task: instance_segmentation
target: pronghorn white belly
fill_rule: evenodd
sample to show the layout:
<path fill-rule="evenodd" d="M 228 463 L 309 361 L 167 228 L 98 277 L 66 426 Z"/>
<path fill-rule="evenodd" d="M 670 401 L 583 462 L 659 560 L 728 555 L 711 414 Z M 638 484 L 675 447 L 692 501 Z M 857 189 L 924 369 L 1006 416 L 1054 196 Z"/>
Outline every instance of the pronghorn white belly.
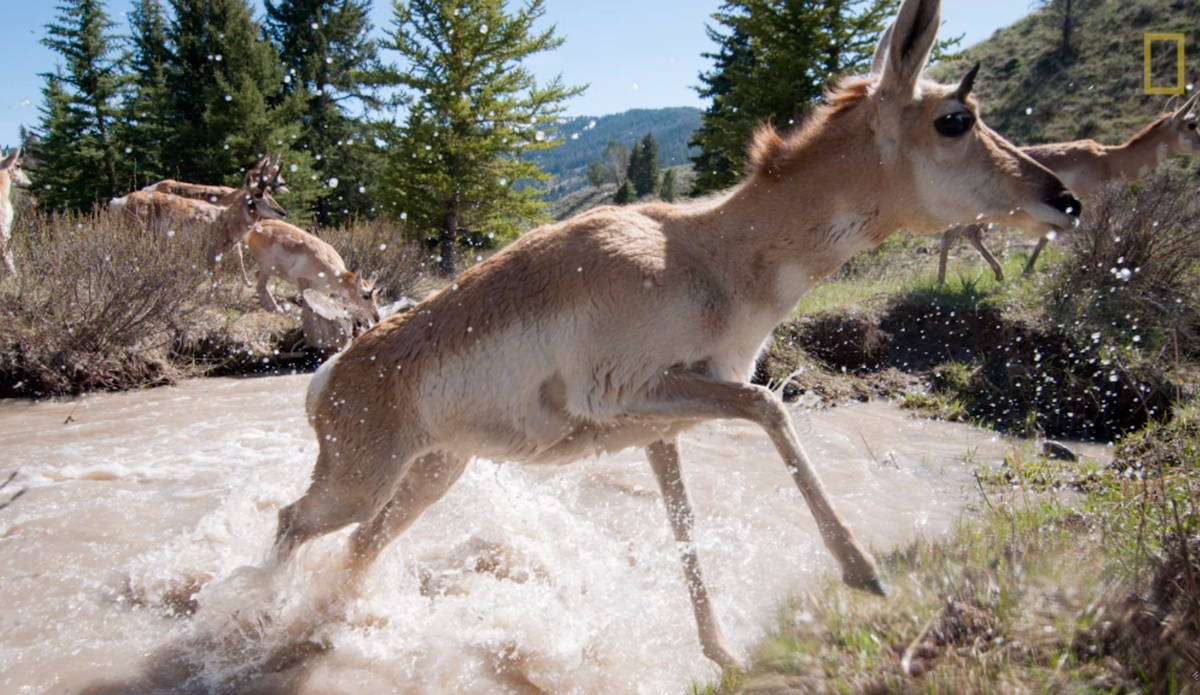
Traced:
<path fill-rule="evenodd" d="M 701 365 L 713 378 L 748 382 L 758 353 L 774 324 L 762 316 L 735 323 L 726 337 L 710 336 L 710 342 L 682 339 L 678 332 L 663 330 L 633 351 L 607 351 L 599 338 L 576 318 L 564 316 L 539 328 L 522 325 L 488 336 L 457 355 L 439 355 L 439 368 L 427 373 L 418 389 L 417 408 L 437 439 L 460 446 L 464 452 L 496 459 L 540 463 L 558 463 L 649 444 L 660 439 L 672 437 L 697 423 L 692 421 L 666 422 L 627 416 L 629 406 L 648 398 L 665 372 L 681 365 Z"/>

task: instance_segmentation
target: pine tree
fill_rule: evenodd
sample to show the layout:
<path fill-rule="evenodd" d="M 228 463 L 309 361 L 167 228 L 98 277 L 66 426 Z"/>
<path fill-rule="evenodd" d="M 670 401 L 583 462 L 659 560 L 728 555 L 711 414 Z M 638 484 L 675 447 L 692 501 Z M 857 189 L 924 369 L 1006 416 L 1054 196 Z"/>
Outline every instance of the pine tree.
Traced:
<path fill-rule="evenodd" d="M 617 205 L 626 205 L 632 203 L 636 200 L 636 193 L 630 179 L 627 178 L 618 189 L 614 195 L 613 203 Z"/>
<path fill-rule="evenodd" d="M 376 193 L 369 190 L 381 165 L 381 151 L 374 145 L 378 133 L 366 116 L 383 105 L 377 90 L 388 81 L 378 57 L 378 43 L 369 36 L 372 27 L 369 21 L 370 0 L 266 0 L 266 33 L 278 47 L 285 69 L 283 91 L 299 101 L 301 131 L 296 146 L 314 156 L 313 169 L 319 181 L 326 182 L 315 202 L 316 220 L 326 224 L 340 222 L 353 215 L 371 213 Z M 336 188 L 328 185 L 333 181 L 339 182 Z M 351 117 L 355 110 L 361 117 Z"/>
<path fill-rule="evenodd" d="M 676 173 L 674 169 L 667 169 L 663 174 L 660 191 L 660 197 L 667 202 L 674 202 L 677 196 L 677 190 L 676 192 L 677 182 Z"/>
<path fill-rule="evenodd" d="M 538 33 L 533 27 L 545 13 L 544 0 L 528 0 L 516 13 L 506 13 L 504 0 L 411 0 L 395 2 L 395 26 L 386 47 L 399 52 L 408 65 L 394 74 L 395 81 L 409 90 L 410 114 L 391 159 L 389 180 L 397 184 L 390 202 L 408 214 L 408 227 L 420 235 L 436 235 L 440 249 L 440 271 L 448 275 L 456 272 L 456 244 L 461 236 L 503 240 L 513 238 L 519 231 L 547 219 L 537 187 L 515 185 L 518 180 L 544 181 L 546 176 L 537 165 L 521 158 L 524 152 L 558 145 L 553 131 L 564 101 L 584 88 L 564 86 L 559 77 L 540 87 L 522 62 L 531 55 L 556 49 L 562 42 L 551 27 Z"/>
<path fill-rule="evenodd" d="M 701 192 L 727 187 L 739 180 L 744 164 L 744 148 L 755 125 L 766 120 L 783 129 L 799 123 L 816 107 L 826 90 L 841 76 L 864 73 L 868 71 L 877 39 L 898 5 L 898 0 L 727 0 L 713 18 L 725 31 L 708 27 L 708 35 L 720 46 L 717 54 L 704 54 L 715 61 L 714 70 L 699 75 L 703 86 L 697 89 L 701 96 L 714 100 L 702 117 L 702 125 L 691 141 L 702 149 L 696 158 L 695 190 Z"/>
<path fill-rule="evenodd" d="M 166 83 L 166 71 L 171 55 L 167 40 L 167 19 L 160 0 L 138 0 L 129 14 L 131 34 L 129 40 L 130 55 L 131 93 L 122 110 L 119 129 L 121 140 L 127 149 L 129 161 L 134 170 L 133 187 L 144 185 L 166 177 L 169 173 L 164 162 L 164 149 L 170 135 L 167 118 L 168 94 Z"/>
<path fill-rule="evenodd" d="M 95 0 L 71 0 L 58 6 L 55 20 L 47 26 L 47 36 L 41 41 L 65 60 L 65 70 L 42 74 L 46 81 L 41 125 L 36 134 L 39 143 L 36 158 L 42 164 L 33 172 L 35 185 L 42 189 L 39 198 L 47 207 L 87 209 L 112 197 L 123 183 L 125 164 L 118 148 L 114 126 L 118 118 L 117 105 L 126 81 L 112 28 L 102 2 Z"/>
<path fill-rule="evenodd" d="M 245 0 L 171 0 L 174 17 L 168 28 L 168 38 L 174 51 L 167 71 L 170 141 L 166 150 L 165 165 L 170 174 L 189 181 L 208 184 L 223 183 L 237 185 L 245 168 L 258 157 L 271 153 L 285 155 L 285 176 L 293 191 L 284 203 L 303 220 L 308 202 L 315 198 L 320 185 L 311 171 L 311 157 L 292 147 L 300 134 L 298 123 L 303 106 L 295 99 L 273 98 L 282 90 L 284 71 L 275 49 L 260 38 L 260 28 Z"/>
<path fill-rule="evenodd" d="M 654 194 L 658 188 L 659 165 L 657 144 L 652 134 L 647 134 L 640 142 L 635 144 L 636 166 L 632 157 L 628 176 L 632 181 L 636 193 L 639 198 L 645 196 Z"/>

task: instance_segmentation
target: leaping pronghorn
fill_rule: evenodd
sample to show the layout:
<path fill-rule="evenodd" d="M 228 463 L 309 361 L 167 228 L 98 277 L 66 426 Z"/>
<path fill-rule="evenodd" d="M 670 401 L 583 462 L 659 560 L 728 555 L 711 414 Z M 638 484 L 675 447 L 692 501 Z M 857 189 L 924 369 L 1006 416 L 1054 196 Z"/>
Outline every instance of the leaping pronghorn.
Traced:
<path fill-rule="evenodd" d="M 1080 205 L 1057 177 L 980 123 L 970 78 L 951 87 L 920 79 L 940 23 L 940 0 L 905 0 L 889 34 L 881 40 L 870 76 L 842 80 L 803 127 L 784 138 L 769 126 L 760 127 L 749 147 L 751 170 L 742 184 L 706 201 L 596 208 L 564 222 L 538 228 L 458 277 L 455 284 L 406 313 L 385 319 L 320 369 L 308 387 L 307 413 L 320 447 L 312 482 L 305 496 L 281 510 L 272 559 L 274 567 L 286 562 L 301 543 L 353 523 L 360 524 L 351 537 L 347 587 L 355 586 L 384 547 L 452 486 L 473 456 L 530 463 L 569 462 L 600 452 L 643 446 L 656 476 L 679 547 L 703 653 L 726 668 L 739 663 L 715 616 L 692 540 L 693 516 L 681 475 L 678 437 L 699 422 L 727 417 L 750 420 L 765 429 L 817 520 L 821 535 L 850 585 L 882 594 L 874 562 L 832 506 L 783 406 L 768 389 L 748 384 L 757 357 L 777 324 L 789 317 L 802 294 L 859 251 L 877 245 L 900 227 L 931 234 L 975 217 L 1018 225 L 1037 235 L 1074 226 Z"/>
<path fill-rule="evenodd" d="M 1094 199 L 1108 182 L 1123 179 L 1132 181 L 1144 176 L 1172 155 L 1180 153 L 1194 154 L 1200 152 L 1200 133 L 1197 129 L 1196 103 L 1200 96 L 1199 92 L 1176 109 L 1177 99 L 1169 100 L 1164 114 L 1120 146 L 1103 146 L 1093 140 L 1045 144 L 1021 148 L 1024 153 L 1056 173 L 1083 200 Z M 984 259 L 1000 282 L 1004 281 L 1003 268 L 982 242 L 983 225 L 971 224 L 946 231 L 942 236 L 938 270 L 938 282 L 944 284 L 950 247 L 959 236 L 965 237 Z M 1032 252 L 1024 270 L 1026 276 L 1033 271 L 1038 257 L 1049 240 L 1043 237 Z"/>
<path fill-rule="evenodd" d="M 20 167 L 20 158 L 21 150 L 19 147 L 0 159 L 0 257 L 7 272 L 12 275 L 17 275 L 11 247 L 11 231 L 14 219 L 14 211 L 10 196 L 12 184 L 23 186 L 30 185 L 30 181 Z"/>

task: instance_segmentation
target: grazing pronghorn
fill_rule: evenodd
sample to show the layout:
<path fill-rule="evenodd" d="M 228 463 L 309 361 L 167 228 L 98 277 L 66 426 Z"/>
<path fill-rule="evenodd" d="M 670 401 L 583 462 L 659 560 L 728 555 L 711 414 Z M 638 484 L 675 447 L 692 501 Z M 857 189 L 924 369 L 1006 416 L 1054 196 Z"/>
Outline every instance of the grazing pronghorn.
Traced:
<path fill-rule="evenodd" d="M 0 160 L 0 256 L 8 273 L 15 276 L 16 270 L 10 243 L 12 227 L 15 215 L 10 196 L 11 187 L 14 183 L 22 186 L 30 185 L 30 181 L 21 168 L 19 162 L 21 151 L 19 147 L 9 153 Z"/>
<path fill-rule="evenodd" d="M 975 217 L 1018 224 L 1036 235 L 1075 225 L 1079 203 L 1053 175 L 979 122 L 970 79 L 949 87 L 920 79 L 940 23 L 940 0 L 904 0 L 891 30 L 880 43 L 871 75 L 842 81 L 804 125 L 786 138 L 762 125 L 749 148 L 751 168 L 742 185 L 699 202 L 596 208 L 567 221 L 539 228 L 457 277 L 456 284 L 401 315 L 391 315 L 318 370 L 310 385 L 305 405 L 320 446 L 311 484 L 304 496 L 281 510 L 270 566 L 280 567 L 301 543 L 353 523 L 346 586 L 356 587 L 382 549 L 450 488 L 473 456 L 530 463 L 565 463 L 599 453 L 644 446 L 678 543 L 704 655 L 725 667 L 737 665 L 710 602 L 692 540 L 693 516 L 680 471 L 678 435 L 704 420 L 739 417 L 765 429 L 817 520 L 821 535 L 851 586 L 882 593 L 874 562 L 835 510 L 798 439 L 785 407 L 769 390 L 748 383 L 758 355 L 777 324 L 790 316 L 801 295 L 859 251 L 877 245 L 901 226 L 929 234 Z"/>
<path fill-rule="evenodd" d="M 226 186 L 216 186 L 183 182 L 172 179 L 166 179 L 141 188 L 143 192 L 177 196 L 188 199 L 201 200 L 210 203 L 226 207 L 233 201 L 230 197 L 237 189 Z"/>
<path fill-rule="evenodd" d="M 264 157 L 246 172 L 242 188 L 232 188 L 183 183 L 169 179 L 160 181 L 145 188 L 111 200 L 107 208 L 113 214 L 124 214 L 148 226 L 160 227 L 183 223 L 189 223 L 212 227 L 215 231 L 214 255 L 210 256 L 211 264 L 230 250 L 235 251 L 242 280 L 247 286 L 251 284 L 245 271 L 240 242 L 249 232 L 250 223 L 242 229 L 239 241 L 232 244 L 227 239 L 237 234 L 236 226 L 239 215 L 226 216 L 225 212 L 244 200 L 261 182 L 270 191 L 286 193 L 290 190 L 281 175 L 279 158 Z M 209 201 L 188 196 L 184 193 L 207 197 Z M 226 191 L 219 196 L 212 195 L 221 191 Z M 271 199 L 271 205 L 279 206 Z"/>
<path fill-rule="evenodd" d="M 1147 174 L 1171 155 L 1181 153 L 1194 154 L 1200 152 L 1200 133 L 1197 129 L 1196 103 L 1200 96 L 1199 92 L 1175 110 L 1176 98 L 1168 101 L 1164 114 L 1120 146 L 1104 146 L 1092 140 L 1045 144 L 1020 148 L 1024 153 L 1056 173 L 1077 195 L 1086 200 L 1095 197 L 1107 183 L 1117 180 L 1135 180 Z M 938 283 L 945 283 L 949 249 L 959 236 L 965 237 L 991 267 L 998 281 L 1004 282 L 1003 271 L 999 263 L 982 242 L 983 225 L 971 224 L 950 229 L 942 235 L 938 271 Z M 1025 276 L 1032 273 L 1038 257 L 1049 240 L 1043 236 L 1033 251 L 1024 269 Z"/>
<path fill-rule="evenodd" d="M 379 321 L 379 310 L 374 277 L 364 281 L 346 268 L 343 259 L 332 245 L 295 226 L 278 220 L 263 220 L 251 228 L 247 241 L 250 252 L 257 263 L 257 286 L 263 306 L 268 311 L 276 312 L 280 310 L 267 285 L 273 275 L 291 282 L 302 292 L 312 288 L 326 295 L 335 294 L 342 296 L 361 312 L 369 326 Z"/>

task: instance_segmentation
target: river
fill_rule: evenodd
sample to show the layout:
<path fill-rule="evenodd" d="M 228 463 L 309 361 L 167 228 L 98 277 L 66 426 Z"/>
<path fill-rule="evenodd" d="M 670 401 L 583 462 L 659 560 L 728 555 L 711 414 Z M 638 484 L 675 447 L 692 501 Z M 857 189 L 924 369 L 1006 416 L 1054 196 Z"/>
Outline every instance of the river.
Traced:
<path fill-rule="evenodd" d="M 28 492 L 0 512 L 0 691 L 7 693 L 417 693 L 678 694 L 717 671 L 701 654 L 672 536 L 650 468 L 638 450 L 559 467 L 527 467 L 476 460 L 449 494 L 385 551 L 359 597 L 340 596 L 337 577 L 346 531 L 309 543 L 286 572 L 272 577 L 259 568 L 273 537 L 277 510 L 304 492 L 317 447 L 302 410 L 309 375 L 261 378 L 195 380 L 173 387 L 47 403 L 0 402 L 0 472 L 20 471 L 0 500 L 23 486 Z M 717 421 L 683 436 L 684 473 L 697 512 L 697 545 L 718 614 L 732 643 L 745 655 L 771 622 L 779 601 L 835 569 L 806 507 L 765 435 L 749 423 Z M 973 499 L 972 466 L 998 462 L 1015 443 L 974 427 L 920 420 L 886 402 L 816 410 L 790 406 L 798 430 L 836 505 L 861 540 L 878 549 L 948 531 Z"/>

